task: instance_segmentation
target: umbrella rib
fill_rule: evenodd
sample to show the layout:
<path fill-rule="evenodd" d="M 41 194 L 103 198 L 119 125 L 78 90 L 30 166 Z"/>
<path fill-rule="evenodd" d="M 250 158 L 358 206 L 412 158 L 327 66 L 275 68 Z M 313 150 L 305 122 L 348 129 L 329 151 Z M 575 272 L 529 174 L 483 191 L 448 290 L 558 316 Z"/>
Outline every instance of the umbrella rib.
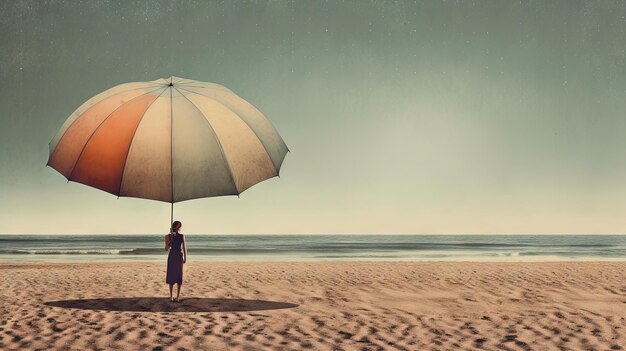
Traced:
<path fill-rule="evenodd" d="M 234 174 L 232 170 L 228 161 L 228 158 L 225 152 L 217 134 L 213 128 L 200 109 L 176 87 L 174 87 L 201 115 L 206 122 L 213 133 L 220 149 L 221 153 L 222 154 L 232 180 L 234 187 L 238 195 L 240 194 L 239 190 L 235 182 L 234 178 Z"/>
<path fill-rule="evenodd" d="M 145 95 L 153 92 L 159 89 L 159 88 L 151 90 L 143 94 L 137 96 L 121 104 L 106 116 L 103 120 L 94 130 L 83 146 L 79 155 L 71 170 L 68 180 L 71 180 L 73 174 L 77 164 L 79 163 L 83 155 L 85 149 L 95 134 L 99 129 L 113 113 L 123 106 L 132 101 Z"/>
<path fill-rule="evenodd" d="M 171 197 L 170 197 L 172 205 L 172 218 L 173 216 L 173 204 L 175 199 L 174 196 L 174 187 L 173 164 L 174 155 L 173 130 L 173 100 L 171 86 L 169 86 L 170 98 L 170 185 Z M 170 84 L 172 83 L 172 79 L 170 79 Z"/>
<path fill-rule="evenodd" d="M 125 170 L 128 158 L 132 144 L 135 138 L 135 134 L 138 129 L 141 122 L 145 116 L 145 115 L 148 110 L 165 91 L 168 88 L 165 88 L 148 106 L 144 111 L 144 112 L 136 126 L 133 132 L 132 137 L 127 150 L 126 156 L 122 170 L 117 194 L 119 198 L 121 194 L 121 188 L 123 183 L 125 172 Z"/>
<path fill-rule="evenodd" d="M 180 83 L 183 84 L 185 84 L 183 85 L 187 87 L 202 88 L 208 88 L 210 87 L 204 86 L 200 86 L 187 84 L 185 83 Z M 178 85 L 176 86 L 179 87 L 180 87 L 180 84 Z"/>
<path fill-rule="evenodd" d="M 277 168 L 273 161 L 272 156 L 267 149 L 265 145 L 259 136 L 254 130 L 238 113 L 227 106 L 220 101 L 208 96 L 201 94 L 197 92 L 192 91 L 182 88 L 185 90 L 191 93 L 202 96 L 211 100 L 214 101 L 227 109 L 232 112 L 250 129 L 262 146 L 268 156 L 272 162 L 271 161 L 272 165 L 276 171 L 277 175 L 279 173 Z M 267 122 L 271 124 L 269 121 Z"/>
<path fill-rule="evenodd" d="M 178 88 L 182 88 L 183 86 L 187 88 L 192 88 L 211 89 L 218 90 L 233 93 L 232 90 L 231 90 L 226 87 L 219 84 L 213 83 L 209 83 L 213 85 L 194 85 L 186 83 L 182 83 L 177 85 Z M 188 91 L 190 90 L 186 89 L 184 89 Z"/>

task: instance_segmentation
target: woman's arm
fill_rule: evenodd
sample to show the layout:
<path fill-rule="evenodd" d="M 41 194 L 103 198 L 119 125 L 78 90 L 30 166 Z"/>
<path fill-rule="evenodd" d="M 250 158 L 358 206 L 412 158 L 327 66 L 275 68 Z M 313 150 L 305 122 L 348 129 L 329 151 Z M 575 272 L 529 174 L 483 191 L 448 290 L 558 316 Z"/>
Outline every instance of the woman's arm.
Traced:
<path fill-rule="evenodd" d="M 186 263 L 187 256 L 186 241 L 185 236 L 183 236 L 182 239 L 183 250 L 184 254 L 183 259 L 183 263 Z"/>
<path fill-rule="evenodd" d="M 169 234 L 165 236 L 165 251 L 167 251 L 170 247 L 171 245 L 170 236 Z"/>

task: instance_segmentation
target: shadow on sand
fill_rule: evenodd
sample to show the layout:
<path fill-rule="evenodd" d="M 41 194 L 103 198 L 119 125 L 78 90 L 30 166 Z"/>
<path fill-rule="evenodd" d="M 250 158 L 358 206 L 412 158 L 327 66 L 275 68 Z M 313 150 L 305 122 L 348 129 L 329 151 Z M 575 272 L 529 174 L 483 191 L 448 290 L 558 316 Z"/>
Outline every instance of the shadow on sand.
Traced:
<path fill-rule="evenodd" d="M 103 298 L 50 301 L 43 303 L 48 306 L 67 308 L 95 310 L 114 311 L 149 312 L 239 312 L 284 309 L 298 307 L 298 305 L 290 303 L 258 300 L 189 297 L 183 299 L 179 302 L 170 302 L 167 297 L 131 297 L 127 298 Z"/>

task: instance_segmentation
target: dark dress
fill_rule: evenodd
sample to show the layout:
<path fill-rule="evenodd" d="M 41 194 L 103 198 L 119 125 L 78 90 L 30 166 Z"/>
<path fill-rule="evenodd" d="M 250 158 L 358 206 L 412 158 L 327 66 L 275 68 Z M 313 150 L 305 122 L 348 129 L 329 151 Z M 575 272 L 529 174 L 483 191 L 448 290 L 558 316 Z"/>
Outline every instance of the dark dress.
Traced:
<path fill-rule="evenodd" d="M 182 246 L 183 234 L 175 234 L 177 235 L 170 234 L 171 241 L 171 245 L 168 254 L 167 262 L 166 283 L 169 284 L 182 284 L 183 270 L 183 261 Z"/>

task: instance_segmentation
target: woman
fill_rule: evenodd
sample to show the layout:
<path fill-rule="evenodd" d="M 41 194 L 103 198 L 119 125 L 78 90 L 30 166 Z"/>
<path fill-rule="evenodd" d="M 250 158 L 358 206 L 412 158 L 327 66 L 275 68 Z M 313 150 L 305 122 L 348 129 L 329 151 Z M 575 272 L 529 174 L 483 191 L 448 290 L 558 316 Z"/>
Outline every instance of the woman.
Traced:
<path fill-rule="evenodd" d="M 180 302 L 179 296 L 183 279 L 183 264 L 186 263 L 187 253 L 185 239 L 183 235 L 180 231 L 182 224 L 180 221 L 174 221 L 170 233 L 165 236 L 165 249 L 168 253 L 166 279 L 166 283 L 169 284 L 170 300 L 172 302 Z M 177 283 L 177 294 L 176 299 L 173 299 L 173 285 Z"/>

